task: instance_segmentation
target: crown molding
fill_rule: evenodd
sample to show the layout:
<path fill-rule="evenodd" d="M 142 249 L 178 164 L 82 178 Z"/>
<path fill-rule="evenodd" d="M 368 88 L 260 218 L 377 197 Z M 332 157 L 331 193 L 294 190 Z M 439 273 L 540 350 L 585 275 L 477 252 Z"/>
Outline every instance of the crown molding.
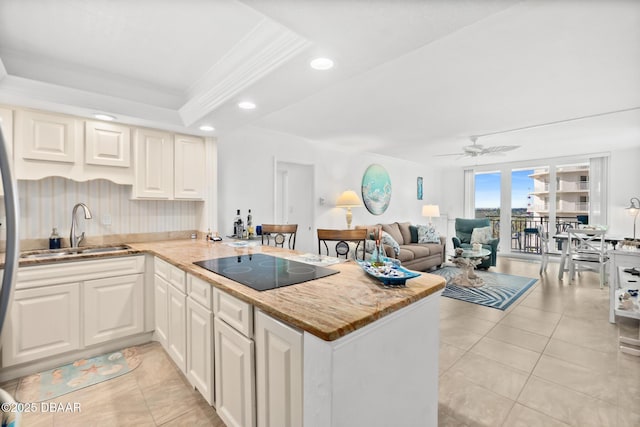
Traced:
<path fill-rule="evenodd" d="M 267 19 L 263 19 L 217 63 L 212 67 L 199 79 L 191 85 L 187 92 L 188 101 L 179 109 L 179 113 L 185 125 L 190 126 L 243 90 L 259 80 L 310 46 L 312 43 L 281 25 Z"/>

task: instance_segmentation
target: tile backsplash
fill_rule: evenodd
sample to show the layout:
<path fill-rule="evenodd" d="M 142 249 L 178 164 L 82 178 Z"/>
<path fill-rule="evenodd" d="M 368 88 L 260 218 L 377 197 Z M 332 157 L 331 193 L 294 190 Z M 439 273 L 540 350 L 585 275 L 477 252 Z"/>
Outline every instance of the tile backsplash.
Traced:
<path fill-rule="evenodd" d="M 20 202 L 20 239 L 41 239 L 48 238 L 53 227 L 57 228 L 60 236 L 68 238 L 70 230 L 72 209 L 75 204 L 81 202 L 86 204 L 92 212 L 93 219 L 85 220 L 80 209 L 78 213 L 78 233 L 85 231 L 87 236 L 100 236 L 122 234 L 155 233 L 196 229 L 200 202 L 183 201 L 130 200 L 132 187 L 113 183 L 106 180 L 97 180 L 78 182 L 58 177 L 52 177 L 36 181 L 18 181 L 18 190 Z M 2 239 L 5 235 L 3 227 Z"/>

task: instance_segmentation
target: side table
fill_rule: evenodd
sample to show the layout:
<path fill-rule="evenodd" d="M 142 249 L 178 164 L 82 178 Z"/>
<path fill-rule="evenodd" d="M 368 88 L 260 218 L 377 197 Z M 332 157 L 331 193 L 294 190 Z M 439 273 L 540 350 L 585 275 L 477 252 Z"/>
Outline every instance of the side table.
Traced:
<path fill-rule="evenodd" d="M 478 251 L 468 250 L 464 250 L 461 254 L 453 256 L 450 260 L 463 271 L 460 274 L 452 278 L 452 283 L 460 286 L 473 287 L 481 287 L 484 283 L 481 277 L 477 276 L 474 271 L 476 266 L 481 263 L 483 259 L 491 255 L 491 251 L 485 249 L 481 249 Z"/>

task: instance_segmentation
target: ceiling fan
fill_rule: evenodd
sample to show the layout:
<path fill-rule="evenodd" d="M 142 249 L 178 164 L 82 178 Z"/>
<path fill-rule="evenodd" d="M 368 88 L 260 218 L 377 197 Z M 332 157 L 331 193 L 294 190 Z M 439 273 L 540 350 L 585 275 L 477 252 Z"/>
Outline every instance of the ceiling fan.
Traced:
<path fill-rule="evenodd" d="M 512 151 L 520 147 L 516 145 L 485 146 L 477 143 L 478 136 L 471 136 L 470 139 L 473 144 L 462 147 L 463 152 L 459 153 L 453 153 L 449 154 L 437 155 L 438 156 L 453 156 L 455 155 L 465 157 L 477 157 L 485 155 L 500 155 L 508 151 Z"/>

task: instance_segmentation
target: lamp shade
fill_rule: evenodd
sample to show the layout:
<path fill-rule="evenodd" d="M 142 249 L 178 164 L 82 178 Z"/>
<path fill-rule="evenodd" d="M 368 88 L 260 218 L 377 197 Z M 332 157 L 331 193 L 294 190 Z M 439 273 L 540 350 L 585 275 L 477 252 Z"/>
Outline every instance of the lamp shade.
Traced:
<path fill-rule="evenodd" d="M 439 207 L 438 205 L 424 205 L 422 209 L 422 216 L 429 217 L 438 217 L 440 216 Z"/>
<path fill-rule="evenodd" d="M 346 208 L 349 207 L 355 207 L 362 206 L 362 202 L 356 193 L 352 190 L 347 190 L 342 193 L 338 198 L 336 203 L 336 207 Z"/>

